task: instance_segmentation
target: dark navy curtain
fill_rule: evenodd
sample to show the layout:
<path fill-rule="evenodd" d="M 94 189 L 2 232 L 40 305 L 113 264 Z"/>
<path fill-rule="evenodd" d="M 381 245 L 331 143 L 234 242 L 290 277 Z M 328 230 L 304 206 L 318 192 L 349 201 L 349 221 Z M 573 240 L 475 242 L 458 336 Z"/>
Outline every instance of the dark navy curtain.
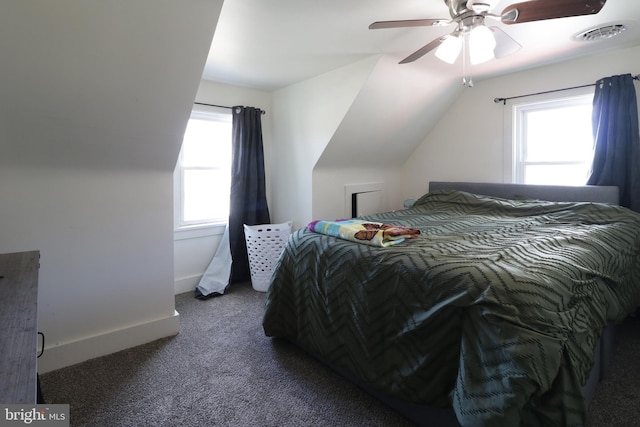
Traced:
<path fill-rule="evenodd" d="M 266 197 L 265 172 L 262 131 L 261 123 L 262 109 L 250 107 L 233 107 L 232 124 L 232 154 L 229 229 L 229 241 L 232 259 L 230 283 L 250 280 L 250 271 L 245 239 L 243 224 L 252 225 L 271 223 Z"/>
<path fill-rule="evenodd" d="M 604 78 L 596 82 L 594 96 L 592 121 L 595 146 L 594 158 L 591 173 L 587 183 L 591 185 L 611 185 L 618 186 L 620 190 L 620 204 L 636 211 L 640 212 L 640 136 L 638 124 L 638 112 L 636 94 L 634 84 L 634 77 L 630 74 L 626 74 Z"/>

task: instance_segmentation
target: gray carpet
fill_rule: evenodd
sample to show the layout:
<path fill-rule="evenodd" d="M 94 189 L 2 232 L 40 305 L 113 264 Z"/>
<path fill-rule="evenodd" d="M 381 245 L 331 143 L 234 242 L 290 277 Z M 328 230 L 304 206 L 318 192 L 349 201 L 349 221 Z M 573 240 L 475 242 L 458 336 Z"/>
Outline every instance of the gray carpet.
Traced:
<path fill-rule="evenodd" d="M 247 283 L 233 286 L 225 296 L 203 301 L 194 299 L 191 292 L 176 296 L 176 307 L 181 317 L 181 333 L 175 337 L 163 339 L 42 375 L 40 380 L 47 403 L 69 403 L 71 407 L 71 426 L 78 426 L 349 426 L 411 426 L 410 422 L 287 342 L 265 338 L 261 325 L 262 312 L 265 294 L 256 292 Z M 632 319 L 625 323 L 618 334 L 616 355 L 608 378 L 599 385 L 596 397 L 590 408 L 590 426 L 637 426 L 640 415 L 640 367 L 640 321 Z"/>

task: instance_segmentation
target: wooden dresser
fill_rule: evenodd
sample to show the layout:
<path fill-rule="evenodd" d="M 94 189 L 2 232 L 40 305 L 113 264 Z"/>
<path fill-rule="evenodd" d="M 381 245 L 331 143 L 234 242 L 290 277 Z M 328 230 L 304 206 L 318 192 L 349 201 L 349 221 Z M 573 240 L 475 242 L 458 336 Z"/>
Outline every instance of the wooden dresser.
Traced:
<path fill-rule="evenodd" d="M 38 289 L 39 251 L 33 251 L 5 254 L 0 254 L 0 403 L 7 404 L 30 403 L 35 404 L 37 400 L 37 300 Z"/>

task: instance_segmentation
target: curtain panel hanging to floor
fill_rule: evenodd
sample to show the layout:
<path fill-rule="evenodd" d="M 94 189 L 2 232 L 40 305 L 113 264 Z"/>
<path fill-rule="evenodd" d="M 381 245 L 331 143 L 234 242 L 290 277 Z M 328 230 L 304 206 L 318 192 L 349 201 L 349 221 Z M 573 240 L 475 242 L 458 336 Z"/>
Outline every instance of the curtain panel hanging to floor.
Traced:
<path fill-rule="evenodd" d="M 232 283 L 250 280 L 250 270 L 244 234 L 244 224 L 251 225 L 270 223 L 270 217 L 266 197 L 265 170 L 261 121 L 262 109 L 250 107 L 232 107 L 232 157 L 229 220 L 222 240 L 218 249 L 195 291 L 196 298 L 204 299 L 223 294 Z"/>
<path fill-rule="evenodd" d="M 270 216 L 266 196 L 265 171 L 261 121 L 262 110 L 258 108 L 248 107 L 233 107 L 232 136 L 232 167 L 229 226 L 229 236 L 232 261 L 230 284 L 250 280 L 250 270 L 244 234 L 243 224 L 252 225 L 270 223 Z"/>
<path fill-rule="evenodd" d="M 597 81 L 595 87 L 592 122 L 595 146 L 595 151 L 591 174 L 587 183 L 591 185 L 614 185 L 620 188 L 620 204 L 633 210 L 640 212 L 640 134 L 638 124 L 638 115 L 637 100 L 633 76 L 628 74 L 604 78 Z"/>

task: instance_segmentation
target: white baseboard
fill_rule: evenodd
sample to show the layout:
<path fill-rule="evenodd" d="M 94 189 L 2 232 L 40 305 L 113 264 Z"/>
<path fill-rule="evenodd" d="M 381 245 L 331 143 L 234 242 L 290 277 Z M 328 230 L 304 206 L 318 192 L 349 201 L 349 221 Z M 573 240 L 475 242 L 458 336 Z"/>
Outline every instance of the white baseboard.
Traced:
<path fill-rule="evenodd" d="M 201 274 L 182 278 L 174 280 L 174 294 L 176 295 L 187 292 L 193 292 L 196 288 L 199 283 L 202 276 Z"/>
<path fill-rule="evenodd" d="M 70 366 L 91 359 L 150 342 L 162 338 L 179 334 L 180 328 L 179 313 L 174 310 L 174 314 L 168 317 L 110 332 L 71 342 L 59 344 L 52 347 L 46 347 L 44 352 L 37 362 L 39 374 Z"/>

